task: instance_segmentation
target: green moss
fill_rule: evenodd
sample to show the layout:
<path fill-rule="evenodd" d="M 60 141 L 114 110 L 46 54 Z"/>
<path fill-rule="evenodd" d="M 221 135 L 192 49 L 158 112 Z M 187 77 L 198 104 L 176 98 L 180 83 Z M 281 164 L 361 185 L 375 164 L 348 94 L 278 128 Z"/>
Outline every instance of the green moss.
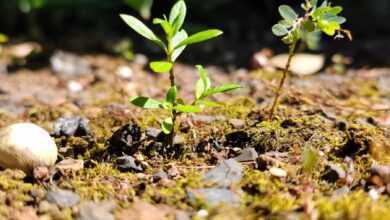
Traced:
<path fill-rule="evenodd" d="M 71 179 L 63 180 L 59 185 L 64 188 L 72 188 L 79 194 L 82 199 L 87 200 L 93 200 L 97 201 L 104 200 L 115 199 L 121 201 L 121 205 L 125 206 L 127 204 L 132 200 L 135 195 L 133 185 L 137 180 L 136 176 L 132 173 L 127 172 L 123 173 L 114 168 L 111 164 L 99 163 L 94 168 L 84 169 L 80 171 Z"/>
<path fill-rule="evenodd" d="M 245 193 L 242 200 L 243 205 L 247 211 L 246 211 L 248 219 L 256 219 L 267 214 L 271 214 L 280 212 L 289 211 L 293 210 L 299 207 L 299 203 L 297 199 L 291 195 L 288 191 L 288 187 L 278 179 L 273 177 L 266 173 L 255 170 L 248 170 L 245 175 L 241 184 L 243 189 Z"/>
<path fill-rule="evenodd" d="M 381 196 L 377 201 L 373 201 L 367 193 L 362 191 L 355 191 L 347 195 L 334 199 L 328 197 L 324 197 L 317 200 L 315 207 L 318 211 L 319 219 L 324 220 L 334 220 L 338 219 L 353 220 L 371 220 L 390 219 L 390 201 L 389 197 L 385 196 Z"/>

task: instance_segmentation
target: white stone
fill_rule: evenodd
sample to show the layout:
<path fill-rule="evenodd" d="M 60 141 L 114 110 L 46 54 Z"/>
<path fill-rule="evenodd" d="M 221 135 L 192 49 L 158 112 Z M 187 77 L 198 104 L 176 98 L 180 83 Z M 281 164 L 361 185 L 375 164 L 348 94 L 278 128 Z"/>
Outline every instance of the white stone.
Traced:
<path fill-rule="evenodd" d="M 287 176 L 287 172 L 284 170 L 280 168 L 274 167 L 272 167 L 269 171 L 273 176 L 283 178 L 281 177 L 285 177 Z"/>
<path fill-rule="evenodd" d="M 290 69 L 294 74 L 301 75 L 310 75 L 316 73 L 322 69 L 325 63 L 325 58 L 323 55 L 307 54 L 301 53 L 294 55 L 294 56 L 291 61 Z M 283 69 L 285 68 L 288 58 L 288 54 L 282 54 L 274 56 L 270 59 L 270 63 L 274 66 Z"/>
<path fill-rule="evenodd" d="M 44 166 L 50 166 L 54 165 L 57 159 L 57 146 L 47 131 L 36 125 L 31 123 L 17 123 L 0 129 L 0 167 L 7 168 L 13 168 L 20 169 L 30 174 L 35 167 Z"/>

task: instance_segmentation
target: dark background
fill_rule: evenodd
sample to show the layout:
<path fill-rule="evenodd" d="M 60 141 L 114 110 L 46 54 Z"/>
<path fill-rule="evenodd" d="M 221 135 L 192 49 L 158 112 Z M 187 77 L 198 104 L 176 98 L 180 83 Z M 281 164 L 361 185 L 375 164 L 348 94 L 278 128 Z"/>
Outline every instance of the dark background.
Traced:
<path fill-rule="evenodd" d="M 126 4 L 124 0 L 0 0 L 0 33 L 6 33 L 10 38 L 11 42 L 19 42 L 29 40 L 37 41 L 44 45 L 50 50 L 62 49 L 78 52 L 109 52 L 108 48 L 111 43 L 127 37 L 133 41 L 135 51 L 145 53 L 154 56 L 158 56 L 158 50 L 135 34 L 124 24 L 118 16 L 119 13 L 127 13 L 140 17 L 138 12 Z M 203 28 L 214 27 L 224 30 L 225 34 L 222 38 L 203 45 L 195 46 L 191 55 L 187 52 L 183 59 L 188 62 L 209 62 L 217 64 L 243 66 L 247 65 L 253 53 L 265 47 L 269 47 L 278 53 L 287 50 L 270 31 L 271 27 L 279 18 L 277 11 L 278 5 L 283 4 L 293 5 L 298 11 L 301 1 L 288 0 L 206 0 L 187 0 L 188 10 L 186 29 L 189 33 Z M 348 20 L 344 27 L 353 31 L 354 41 L 340 40 L 334 41 L 324 36 L 320 51 L 329 54 L 340 52 L 354 59 L 354 64 L 360 66 L 381 66 L 390 65 L 390 0 L 352 0 L 346 1 L 336 0 L 332 2 L 344 6 L 343 14 Z M 152 9 L 152 17 L 160 16 L 164 13 L 168 13 L 175 0 L 155 0 Z M 26 9 L 24 4 L 31 4 L 31 9 Z M 150 19 L 144 21 L 150 24 Z"/>

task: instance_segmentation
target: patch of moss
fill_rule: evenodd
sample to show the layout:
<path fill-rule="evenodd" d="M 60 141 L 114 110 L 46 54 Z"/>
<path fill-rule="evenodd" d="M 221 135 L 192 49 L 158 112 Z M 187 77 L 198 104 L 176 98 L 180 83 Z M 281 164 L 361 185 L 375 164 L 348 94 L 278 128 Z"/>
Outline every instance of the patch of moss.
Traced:
<path fill-rule="evenodd" d="M 346 220 L 375 220 L 390 219 L 390 200 L 388 196 L 382 196 L 376 201 L 372 200 L 370 196 L 365 192 L 359 190 L 340 197 L 335 199 L 327 197 L 319 198 L 316 202 L 315 208 L 318 210 L 318 219 L 327 220 L 345 219 Z"/>

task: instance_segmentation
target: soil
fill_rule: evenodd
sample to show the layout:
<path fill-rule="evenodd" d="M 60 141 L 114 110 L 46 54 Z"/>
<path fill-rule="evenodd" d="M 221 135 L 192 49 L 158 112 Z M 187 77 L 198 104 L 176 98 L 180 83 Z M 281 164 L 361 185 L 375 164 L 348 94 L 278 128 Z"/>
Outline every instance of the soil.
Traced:
<path fill-rule="evenodd" d="M 238 82 L 244 87 L 233 93 L 215 96 L 215 101 L 221 102 L 220 106 L 209 108 L 198 114 L 180 115 L 177 127 L 178 133 L 173 148 L 164 147 L 164 135 L 159 132 L 159 123 L 167 113 L 160 110 L 143 110 L 129 105 L 128 100 L 130 96 L 141 95 L 162 99 L 169 83 L 168 75 L 151 73 L 145 65 L 145 56 L 137 55 L 134 61 L 103 54 L 78 55 L 76 60 L 83 60 L 89 64 L 90 70 L 72 74 L 57 72 L 49 65 L 32 68 L 27 65 L 18 65 L 7 74 L 0 74 L 0 127 L 22 121 L 31 121 L 53 133 L 55 122 L 62 117 L 80 117 L 87 120 L 88 126 L 82 134 L 54 135 L 59 151 L 58 165 L 47 173 L 38 173 L 33 179 L 20 171 L 5 169 L 0 171 L 0 219 L 98 219 L 91 210 L 99 210 L 101 219 L 170 219 L 390 219 L 390 171 L 390 83 L 390 68 L 346 69 L 340 72 L 326 71 L 314 75 L 302 77 L 294 76 L 290 77 L 274 120 L 268 121 L 269 109 L 281 71 L 261 69 L 252 70 L 242 69 L 226 73 L 223 68 L 207 66 L 213 83 Z M 247 161 L 240 162 L 237 180 L 221 187 L 218 181 L 212 184 L 205 180 L 205 173 L 225 163 L 227 159 L 238 157 L 242 149 L 253 148 Z M 184 64 L 177 64 L 174 69 L 180 89 L 180 96 L 185 100 L 191 100 L 194 93 L 194 86 L 198 76 L 194 67 Z M 46 193 L 56 188 L 73 191 L 81 199 L 76 205 L 68 206 L 47 201 Z M 127 67 L 127 75 L 119 70 Z"/>

